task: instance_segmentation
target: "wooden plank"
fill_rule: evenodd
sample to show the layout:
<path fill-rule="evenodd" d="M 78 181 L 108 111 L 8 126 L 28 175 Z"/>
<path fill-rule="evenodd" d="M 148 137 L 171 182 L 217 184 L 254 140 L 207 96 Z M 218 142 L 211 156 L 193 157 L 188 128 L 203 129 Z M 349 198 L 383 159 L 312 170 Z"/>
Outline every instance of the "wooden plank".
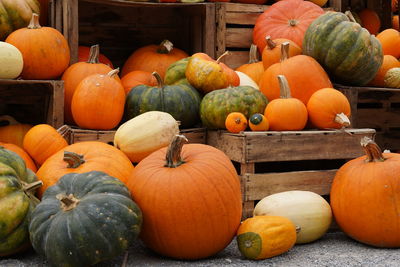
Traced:
<path fill-rule="evenodd" d="M 216 49 L 216 53 L 215 57 L 217 58 L 218 57 L 224 53 L 226 49 L 226 40 L 225 36 L 226 28 L 226 7 L 227 6 L 222 3 L 216 3 L 216 21 L 217 25 L 216 30 L 216 43 L 215 41 Z"/>
<path fill-rule="evenodd" d="M 182 134 L 188 139 L 189 143 L 195 143 L 206 144 L 206 137 L 207 131 L 206 133 L 206 128 L 193 128 L 191 129 L 184 129 L 180 130 L 180 134 Z"/>
<path fill-rule="evenodd" d="M 321 195 L 328 195 L 330 192 L 331 184 L 335 175 L 337 170 L 317 170 L 315 171 L 301 171 L 278 173 L 247 174 L 241 176 L 241 181 L 244 185 L 245 190 L 245 194 L 243 194 L 243 201 L 260 200 L 265 197 L 272 194 L 290 190 L 302 190 L 311 191 Z"/>
<path fill-rule="evenodd" d="M 137 0 L 133 1 L 129 0 L 80 0 L 78 1 L 99 4 L 106 4 L 112 6 L 134 7 L 155 7 L 159 6 L 172 7 L 180 7 L 184 5 L 194 7 L 192 6 L 207 5 L 211 5 L 214 3 L 179 3 L 181 2 L 173 3 L 167 3 L 149 2 L 146 0 Z"/>
<path fill-rule="evenodd" d="M 233 51 L 229 49 L 228 50 L 230 53 L 230 55 L 225 57 L 221 62 L 223 62 L 228 66 L 231 68 L 235 69 L 240 66 L 248 62 L 249 60 L 249 51 Z"/>
<path fill-rule="evenodd" d="M 372 128 L 376 129 L 379 128 L 383 130 L 386 130 L 390 128 L 400 127 L 400 109 L 395 110 L 387 109 L 358 109 L 357 114 L 357 127 L 368 128 Z"/>
<path fill-rule="evenodd" d="M 51 125 L 56 128 L 57 128 L 61 127 L 64 123 L 64 85 L 63 81 L 53 81 L 52 84 L 53 92 L 50 97 L 50 102 L 48 111 L 47 116 L 47 124 Z"/>
<path fill-rule="evenodd" d="M 202 19 L 204 22 L 203 32 L 201 36 L 203 37 L 201 41 L 203 45 L 202 50 L 198 50 L 199 52 L 202 51 L 207 54 L 212 58 L 216 58 L 216 33 L 217 29 L 216 22 L 216 6 L 214 5 L 206 5 L 205 9 L 205 13 Z M 200 22 L 199 25 L 203 25 Z"/>
<path fill-rule="evenodd" d="M 252 41 L 252 37 L 253 29 L 251 28 L 227 28 L 226 31 L 225 37 L 226 39 L 225 44 L 227 48 L 233 47 L 236 48 L 245 48 L 249 49 L 251 45 Z"/>
<path fill-rule="evenodd" d="M 232 3 L 220 3 L 225 6 L 226 12 L 230 12 L 245 13 L 247 12 L 251 13 L 261 13 L 270 6 L 268 5 L 262 5 L 252 4 Z"/>
<path fill-rule="evenodd" d="M 248 25 L 254 26 L 257 19 L 260 15 L 262 13 L 248 13 L 240 12 L 242 13 L 236 12 L 227 12 L 226 15 L 226 23 L 229 24 Z"/>
<path fill-rule="evenodd" d="M 217 148 L 221 150 L 227 154 L 230 159 L 237 162 L 246 163 L 245 158 L 245 147 L 244 136 L 239 136 L 231 135 L 227 134 L 222 131 L 207 130 L 207 144 Z"/>

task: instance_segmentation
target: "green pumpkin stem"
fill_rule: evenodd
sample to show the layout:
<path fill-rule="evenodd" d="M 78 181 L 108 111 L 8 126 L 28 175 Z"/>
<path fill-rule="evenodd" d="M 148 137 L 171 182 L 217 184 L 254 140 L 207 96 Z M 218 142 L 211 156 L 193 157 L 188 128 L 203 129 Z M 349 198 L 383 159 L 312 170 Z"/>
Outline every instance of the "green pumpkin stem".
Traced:
<path fill-rule="evenodd" d="M 68 211 L 73 209 L 79 204 L 79 200 L 73 196 L 73 194 L 68 195 L 68 196 L 64 194 L 59 194 L 55 196 L 61 203 L 61 207 L 64 211 Z"/>
<path fill-rule="evenodd" d="M 360 143 L 366 154 L 366 162 L 381 162 L 385 161 L 385 159 L 379 146 L 370 138 L 365 136 L 365 137 L 362 138 Z"/>
<path fill-rule="evenodd" d="M 96 64 L 100 63 L 99 62 L 99 45 L 97 44 L 90 47 L 89 57 L 87 63 Z"/>
<path fill-rule="evenodd" d="M 117 68 L 113 70 L 108 73 L 107 72 L 107 76 L 112 77 L 115 75 L 117 75 L 119 72 L 119 68 Z"/>
<path fill-rule="evenodd" d="M 289 42 L 285 42 L 281 44 L 281 55 L 280 62 L 282 62 L 288 59 L 289 57 L 289 47 L 290 43 Z"/>
<path fill-rule="evenodd" d="M 222 55 L 217 58 L 216 62 L 219 63 L 220 63 L 221 60 L 226 56 L 230 54 L 230 52 L 229 51 L 225 51 Z"/>
<path fill-rule="evenodd" d="M 336 114 L 334 121 L 335 122 L 342 125 L 344 127 L 349 127 L 350 125 L 350 121 L 348 117 L 343 113 L 339 113 L 341 114 Z"/>
<path fill-rule="evenodd" d="M 185 162 L 181 159 L 181 154 L 182 148 L 185 142 L 188 142 L 188 139 L 183 135 L 176 135 L 171 142 L 167 150 L 166 157 L 166 164 L 163 166 L 171 168 L 175 168 L 179 166 Z"/>
<path fill-rule="evenodd" d="M 28 183 L 22 182 L 23 188 L 24 191 L 26 192 L 31 191 L 35 191 L 35 190 L 43 185 L 43 182 L 41 181 L 35 181 L 35 182 L 27 184 Z"/>
<path fill-rule="evenodd" d="M 63 160 L 68 163 L 67 168 L 77 168 L 84 163 L 85 163 L 84 156 L 73 152 L 68 151 L 64 151 L 64 155 Z"/>
<path fill-rule="evenodd" d="M 259 61 L 257 55 L 257 45 L 253 44 L 251 44 L 249 54 L 249 60 L 248 64 L 258 63 L 257 62 Z"/>
<path fill-rule="evenodd" d="M 164 84 L 163 80 L 160 75 L 156 72 L 155 71 L 151 74 L 156 78 L 157 82 L 157 86 L 160 90 L 161 98 L 161 107 L 162 111 L 165 111 L 165 107 L 164 94 Z"/>
<path fill-rule="evenodd" d="M 39 23 L 39 15 L 35 13 L 34 14 L 33 12 L 32 17 L 28 26 L 26 27 L 29 29 L 40 29 L 41 27 L 41 25 Z"/>
<path fill-rule="evenodd" d="M 272 40 L 270 35 L 269 35 L 265 37 L 267 44 L 267 45 L 270 50 L 274 49 L 277 45 L 277 44 Z"/>
<path fill-rule="evenodd" d="M 350 10 L 346 10 L 348 11 L 345 11 L 345 15 L 349 18 L 350 22 L 353 22 L 358 23 L 354 17 Z"/>
<path fill-rule="evenodd" d="M 278 81 L 279 81 L 280 91 L 280 98 L 285 99 L 291 98 L 291 94 L 289 85 L 287 80 L 285 76 L 283 75 L 277 75 Z"/>
<path fill-rule="evenodd" d="M 168 40 L 163 40 L 159 46 L 157 50 L 157 53 L 164 54 L 169 54 L 173 49 L 173 43 Z"/>

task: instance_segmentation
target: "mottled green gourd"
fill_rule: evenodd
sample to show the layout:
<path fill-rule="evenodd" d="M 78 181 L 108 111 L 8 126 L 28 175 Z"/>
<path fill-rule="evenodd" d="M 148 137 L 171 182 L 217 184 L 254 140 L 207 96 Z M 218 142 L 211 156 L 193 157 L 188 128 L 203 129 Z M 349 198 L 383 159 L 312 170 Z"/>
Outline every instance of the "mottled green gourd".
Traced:
<path fill-rule="evenodd" d="M 164 78 L 164 82 L 166 85 L 170 85 L 183 84 L 189 85 L 191 84 L 187 81 L 185 73 L 188 62 L 190 58 L 191 57 L 187 57 L 173 63 L 169 66 L 167 70 Z"/>
<path fill-rule="evenodd" d="M 0 146 L 0 256 L 7 256 L 21 251 L 30 246 L 28 227 L 30 217 L 33 210 L 40 201 L 34 195 L 35 189 L 42 184 L 31 170 L 26 168 L 24 160 L 15 153 Z"/>
<path fill-rule="evenodd" d="M 200 117 L 203 124 L 206 128 L 225 129 L 225 120 L 229 113 L 234 112 L 242 112 L 248 119 L 252 114 L 259 113 L 263 113 L 268 102 L 267 98 L 260 91 L 249 86 L 240 86 L 236 87 L 230 87 L 223 89 L 216 90 L 206 94 L 203 98 L 200 105 Z"/>
<path fill-rule="evenodd" d="M 333 79 L 338 82 L 350 85 L 365 85 L 374 78 L 383 61 L 383 56 L 382 47 L 378 39 L 357 23 L 351 21 L 349 12 L 345 14 L 338 12 L 329 11 L 322 15 L 312 22 L 305 34 L 303 44 L 303 54 L 313 57 L 319 62 Z"/>
<path fill-rule="evenodd" d="M 181 128 L 188 128 L 193 126 L 199 122 L 199 109 L 201 98 L 197 90 L 187 84 L 164 85 L 164 84 L 161 78 L 157 73 L 153 73 L 157 80 L 158 86 L 139 85 L 133 88 L 126 97 L 125 110 L 125 119 L 128 120 L 148 111 L 162 111 L 171 114 L 175 120 L 180 121 Z"/>
<path fill-rule="evenodd" d="M 142 212 L 132 199 L 129 190 L 121 181 L 102 172 L 93 171 L 79 174 L 73 173 L 64 175 L 55 185 L 48 188 L 43 195 L 41 203 L 37 206 L 32 215 L 32 219 L 29 225 L 29 230 L 33 248 L 40 254 L 45 257 L 51 266 L 90 266 L 102 261 L 109 260 L 123 253 L 139 235 L 142 223 Z"/>

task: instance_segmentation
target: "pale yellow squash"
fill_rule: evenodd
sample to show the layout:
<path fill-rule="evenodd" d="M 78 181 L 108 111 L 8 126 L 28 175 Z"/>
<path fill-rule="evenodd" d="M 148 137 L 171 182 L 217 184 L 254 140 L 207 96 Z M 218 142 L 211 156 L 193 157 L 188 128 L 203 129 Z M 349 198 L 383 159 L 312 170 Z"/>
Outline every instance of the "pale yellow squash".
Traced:
<path fill-rule="evenodd" d="M 0 79 L 14 79 L 18 77 L 21 73 L 23 68 L 23 58 L 21 52 L 14 46 L 8 43 L 0 41 Z"/>
<path fill-rule="evenodd" d="M 240 86 L 250 86 L 258 90 L 259 90 L 259 87 L 255 81 L 250 77 L 246 74 L 242 72 L 238 71 L 234 71 L 238 74 L 240 81 Z"/>

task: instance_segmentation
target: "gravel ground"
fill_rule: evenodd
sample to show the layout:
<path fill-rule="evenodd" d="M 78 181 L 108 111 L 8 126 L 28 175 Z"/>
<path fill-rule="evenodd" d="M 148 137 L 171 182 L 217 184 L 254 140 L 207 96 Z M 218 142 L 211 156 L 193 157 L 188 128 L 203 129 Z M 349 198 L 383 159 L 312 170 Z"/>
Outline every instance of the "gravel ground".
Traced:
<path fill-rule="evenodd" d="M 303 245 L 297 245 L 288 252 L 280 256 L 260 261 L 252 261 L 244 259 L 237 248 L 235 240 L 224 250 L 213 257 L 204 260 L 194 261 L 178 261 L 158 256 L 143 246 L 139 241 L 129 249 L 127 265 L 130 266 L 197 266 L 201 267 L 222 266 L 286 266 L 300 266 L 304 267 L 319 266 L 400 266 L 400 249 L 382 249 L 364 245 L 349 238 L 342 232 L 332 232 L 324 235 L 322 239 L 312 243 Z M 37 255 L 33 250 L 22 254 L 0 260 L 0 266 L 11 267 L 46 266 L 45 260 Z M 124 260 L 124 254 L 112 260 L 98 264 L 97 267 L 120 267 Z"/>

